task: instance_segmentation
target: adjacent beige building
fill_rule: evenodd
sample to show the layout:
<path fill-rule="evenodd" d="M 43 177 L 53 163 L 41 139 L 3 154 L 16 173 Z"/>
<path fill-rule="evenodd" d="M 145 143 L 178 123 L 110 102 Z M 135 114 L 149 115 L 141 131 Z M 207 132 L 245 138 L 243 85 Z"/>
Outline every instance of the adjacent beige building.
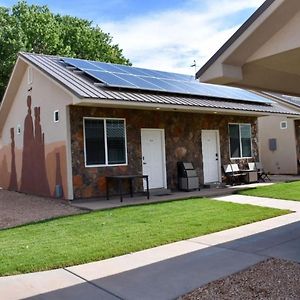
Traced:
<path fill-rule="evenodd" d="M 260 159 L 263 165 L 264 169 L 272 174 L 298 174 L 297 145 L 295 126 L 295 122 L 293 119 L 289 119 L 283 116 L 270 116 L 258 118 L 258 135 Z"/>
<path fill-rule="evenodd" d="M 287 95 L 300 96 L 300 0 L 266 0 L 257 10 L 211 58 L 197 73 L 196 77 L 202 82 L 241 87 L 259 91 L 269 91 Z M 299 174 L 299 166 L 300 152 L 299 145 L 300 133 L 298 120 L 279 116 L 269 116 L 258 119 L 258 132 L 260 156 L 266 170 L 275 174 Z M 296 111 L 300 111 L 299 99 L 277 96 L 275 100 Z"/>

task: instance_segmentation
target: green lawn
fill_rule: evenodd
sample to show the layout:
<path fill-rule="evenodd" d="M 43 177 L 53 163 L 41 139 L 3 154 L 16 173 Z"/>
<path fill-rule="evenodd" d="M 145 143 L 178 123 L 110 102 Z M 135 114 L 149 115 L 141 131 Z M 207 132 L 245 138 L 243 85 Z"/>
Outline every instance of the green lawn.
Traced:
<path fill-rule="evenodd" d="M 0 231 L 0 275 L 5 275 L 30 272 L 68 266 L 104 259 L 164 244 L 210 233 L 269 218 L 288 213 L 288 211 L 216 201 L 207 199 L 192 199 L 165 203 L 119 208 L 62 218 Z"/>
<path fill-rule="evenodd" d="M 251 196 L 264 197 L 282 199 L 289 200 L 300 201 L 300 181 L 293 181 L 295 182 L 284 183 L 280 183 L 272 185 L 260 187 L 255 188 L 242 191 L 239 192 L 239 194 L 247 195 Z"/>

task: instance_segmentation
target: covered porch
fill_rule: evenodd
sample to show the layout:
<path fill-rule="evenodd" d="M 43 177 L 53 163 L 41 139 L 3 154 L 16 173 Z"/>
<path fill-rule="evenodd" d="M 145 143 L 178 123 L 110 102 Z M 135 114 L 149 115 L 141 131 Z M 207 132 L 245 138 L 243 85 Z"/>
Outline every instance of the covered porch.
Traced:
<path fill-rule="evenodd" d="M 271 91 L 283 94 L 300 95 L 300 88 L 299 84 L 300 74 L 299 62 L 300 52 L 299 26 L 300 24 L 300 2 L 297 0 L 267 0 L 261 6 L 209 60 L 197 73 L 197 77 L 201 82 L 214 83 L 225 85 L 235 86 L 257 90 Z"/>
<path fill-rule="evenodd" d="M 300 175 L 291 176 L 293 175 L 270 175 L 271 182 L 262 182 L 258 183 L 246 184 L 234 186 L 229 186 L 210 188 L 203 188 L 199 191 L 192 191 L 188 192 L 180 191 L 176 191 L 161 195 L 150 195 L 149 201 L 145 195 L 137 195 L 132 198 L 131 199 L 130 195 L 125 196 L 123 202 L 120 202 L 120 198 L 116 196 L 107 201 L 104 197 L 98 198 L 83 199 L 77 200 L 73 200 L 71 203 L 72 206 L 93 211 L 99 210 L 103 210 L 112 208 L 123 207 L 134 205 L 138 205 L 154 203 L 158 203 L 179 200 L 193 198 L 212 198 L 227 195 L 233 194 L 242 189 L 245 189 L 274 184 L 278 182 L 287 182 L 300 180 Z"/>

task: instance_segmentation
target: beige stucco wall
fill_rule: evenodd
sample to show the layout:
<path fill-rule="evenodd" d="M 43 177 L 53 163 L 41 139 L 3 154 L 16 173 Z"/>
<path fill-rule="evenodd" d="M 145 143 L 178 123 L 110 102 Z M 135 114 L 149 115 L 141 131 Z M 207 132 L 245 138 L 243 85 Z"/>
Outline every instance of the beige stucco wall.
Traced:
<path fill-rule="evenodd" d="M 21 81 L 17 83 L 12 81 L 12 84 L 18 84 L 18 90 L 10 109 L 2 131 L 0 146 L 0 187 L 49 196 L 55 196 L 55 187 L 58 183 L 62 186 L 64 198 L 71 199 L 73 196 L 71 181 L 72 181 L 71 166 L 71 159 L 68 150 L 69 133 L 68 132 L 68 106 L 73 100 L 71 94 L 66 91 L 52 80 L 37 69 L 32 66 L 32 83 L 28 83 L 28 67 L 25 72 Z M 37 188 L 39 177 L 43 177 L 41 173 L 45 173 L 44 184 L 48 189 Z M 59 122 L 54 122 L 54 111 L 59 110 Z M 16 179 L 17 183 L 10 186 L 13 181 L 12 175 L 14 167 L 16 172 Z M 28 174 L 27 183 L 24 185 L 24 176 L 21 175 L 27 170 Z M 28 99 L 31 98 L 30 113 L 28 111 Z M 17 133 L 17 127 L 20 127 L 20 134 Z M 27 148 L 27 155 L 24 154 L 24 148 Z M 27 160 L 28 166 L 23 170 Z M 15 136 L 12 137 L 11 129 Z M 28 170 L 30 166 L 32 165 L 31 170 Z M 32 182 L 29 181 L 32 176 Z"/>
<path fill-rule="evenodd" d="M 277 116 L 269 116 L 267 117 L 262 117 L 258 118 L 258 135 L 260 155 L 265 171 L 271 172 L 273 174 L 297 174 L 297 156 L 296 149 L 295 128 L 294 121 L 285 117 Z M 269 150 L 269 140 L 274 138 L 277 142 L 277 150 L 273 151 Z M 287 121 L 287 129 L 280 129 L 280 125 L 281 121 Z"/>
<path fill-rule="evenodd" d="M 297 48 L 299 48 L 300 44 L 299 37 L 299 30 L 298 30 L 300 22 L 300 12 L 298 12 L 293 16 L 291 17 L 287 23 L 283 26 L 272 36 L 247 59 L 246 62 L 249 62 L 267 57 L 283 52 L 291 50 Z"/>

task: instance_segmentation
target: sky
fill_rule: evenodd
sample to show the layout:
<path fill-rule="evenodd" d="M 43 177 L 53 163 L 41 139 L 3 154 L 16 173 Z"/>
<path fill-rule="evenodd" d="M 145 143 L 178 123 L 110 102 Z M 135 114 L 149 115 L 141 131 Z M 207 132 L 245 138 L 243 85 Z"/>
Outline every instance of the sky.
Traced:
<path fill-rule="evenodd" d="M 104 1 L 96 0 L 27 0 L 29 4 L 47 5 L 53 12 L 80 17 L 93 21 L 93 25 L 98 25 L 103 31 L 111 34 L 114 44 L 118 44 L 126 58 L 130 59 L 134 66 L 193 75 L 226 41 L 255 10 L 262 4 L 264 0 L 143 0 L 108 0 Z M 0 6 L 6 6 L 10 7 L 18 1 L 0 0 Z M 197 68 L 191 67 L 195 59 Z"/>

